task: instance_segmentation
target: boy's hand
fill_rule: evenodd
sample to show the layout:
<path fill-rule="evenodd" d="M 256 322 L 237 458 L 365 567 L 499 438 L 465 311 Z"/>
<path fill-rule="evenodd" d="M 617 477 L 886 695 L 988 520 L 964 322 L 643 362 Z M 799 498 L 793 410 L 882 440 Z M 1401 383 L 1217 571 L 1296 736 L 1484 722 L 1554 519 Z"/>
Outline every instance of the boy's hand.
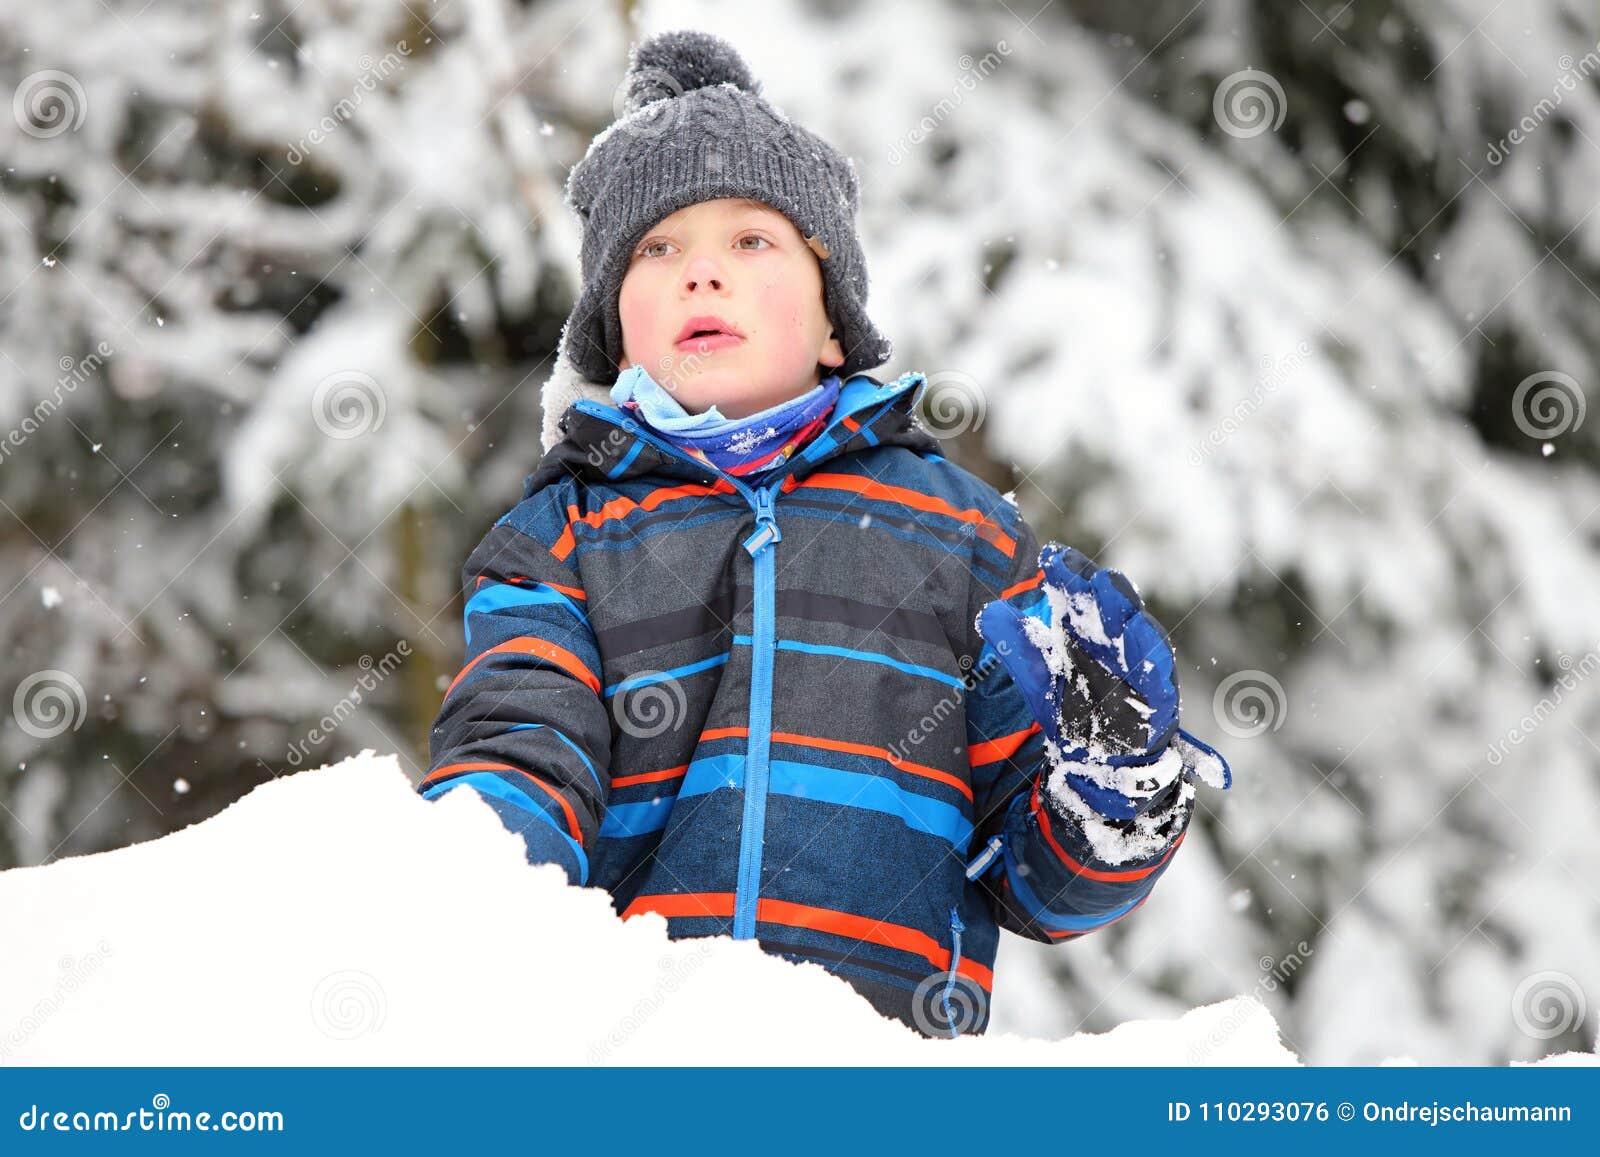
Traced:
<path fill-rule="evenodd" d="M 1167 804 L 1183 781 L 1197 779 L 1224 789 L 1231 785 L 1231 770 L 1220 754 L 1178 727 L 1179 697 L 1173 651 L 1164 629 L 1147 611 L 1135 586 L 1119 571 L 1097 567 L 1078 550 L 1048 542 L 1038 555 L 1051 608 L 1049 625 L 1023 614 L 1005 600 L 990 601 L 979 613 L 977 628 L 1009 671 L 1040 723 L 1052 760 L 1085 803 L 1109 819 L 1127 819 Z"/>

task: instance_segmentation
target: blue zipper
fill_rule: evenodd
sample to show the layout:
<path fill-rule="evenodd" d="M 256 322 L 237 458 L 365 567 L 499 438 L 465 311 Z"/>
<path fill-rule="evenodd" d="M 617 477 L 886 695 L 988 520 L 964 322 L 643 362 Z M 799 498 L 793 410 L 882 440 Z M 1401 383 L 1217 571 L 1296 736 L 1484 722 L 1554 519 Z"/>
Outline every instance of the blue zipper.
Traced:
<path fill-rule="evenodd" d="M 770 769 L 773 673 L 776 646 L 775 605 L 775 543 L 782 539 L 775 518 L 775 485 L 756 490 L 757 529 L 742 544 L 754 558 L 753 637 L 752 674 L 743 819 L 732 936 L 737 940 L 755 937 Z"/>
<path fill-rule="evenodd" d="M 782 538 L 775 519 L 775 496 L 784 479 L 754 489 L 732 475 L 690 456 L 640 427 L 636 420 L 625 419 L 621 411 L 582 398 L 574 404 L 581 411 L 615 424 L 672 456 L 725 478 L 745 497 L 756 513 L 757 529 L 743 541 L 743 547 L 754 559 L 752 690 L 749 709 L 744 804 L 733 926 L 734 939 L 752 939 L 755 932 L 770 766 L 772 692 L 775 649 L 775 569 L 773 545 Z"/>
<path fill-rule="evenodd" d="M 643 428 L 637 420 L 626 417 L 622 411 L 584 398 L 573 403 L 581 412 L 601 418 L 678 459 L 727 479 L 747 500 L 756 514 L 757 527 L 741 544 L 754 560 L 752 685 L 749 709 L 744 804 L 732 934 L 734 939 L 752 939 L 755 935 L 770 767 L 773 676 L 776 639 L 774 544 L 782 539 L 775 517 L 775 498 L 788 472 L 768 485 L 754 489 L 719 468 L 695 458 Z M 833 417 L 824 433 L 829 434 L 847 417 L 867 408 L 868 403 Z M 894 397 L 912 384 L 905 374 L 887 398 Z"/>
<path fill-rule="evenodd" d="M 952 941 L 951 960 L 941 996 L 941 1007 L 952 1038 L 960 1036 L 961 1031 L 950 1005 L 950 995 L 956 984 L 958 978 L 961 959 L 961 933 L 965 928 L 959 917 L 957 906 L 951 906 L 949 913 Z"/>

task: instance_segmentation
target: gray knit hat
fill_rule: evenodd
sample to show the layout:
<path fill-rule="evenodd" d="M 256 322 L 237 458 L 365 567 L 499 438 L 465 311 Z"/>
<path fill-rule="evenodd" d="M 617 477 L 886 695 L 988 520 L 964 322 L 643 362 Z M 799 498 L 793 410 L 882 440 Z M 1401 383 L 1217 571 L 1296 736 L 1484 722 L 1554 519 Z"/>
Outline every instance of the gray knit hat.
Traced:
<path fill-rule="evenodd" d="M 662 32 L 634 47 L 619 96 L 619 119 L 599 134 L 569 176 L 565 197 L 581 222 L 582 291 L 562 330 L 561 351 L 582 377 L 596 383 L 613 383 L 623 350 L 618 298 L 634 247 L 650 227 L 684 206 L 720 198 L 748 198 L 768 204 L 789 218 L 819 256 L 823 276 L 824 306 L 846 357 L 838 372 L 844 377 L 887 363 L 893 348 L 866 317 L 867 272 L 855 225 L 859 191 L 852 161 L 824 140 L 787 119 L 762 98 L 745 62 L 729 43 L 701 31 Z"/>

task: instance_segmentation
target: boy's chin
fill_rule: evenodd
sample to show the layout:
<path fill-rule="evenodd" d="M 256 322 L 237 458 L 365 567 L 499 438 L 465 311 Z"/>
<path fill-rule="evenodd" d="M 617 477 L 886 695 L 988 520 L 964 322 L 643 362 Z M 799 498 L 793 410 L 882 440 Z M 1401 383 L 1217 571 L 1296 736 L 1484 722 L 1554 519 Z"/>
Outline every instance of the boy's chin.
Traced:
<path fill-rule="evenodd" d="M 742 366 L 724 362 L 716 365 L 696 364 L 690 362 L 666 372 L 658 381 L 675 394 L 679 402 L 687 409 L 698 412 L 725 400 L 732 402 L 752 392 L 750 374 Z"/>
<path fill-rule="evenodd" d="M 741 381 L 748 376 L 742 349 L 712 351 L 707 354 L 686 353 L 674 350 L 640 363 L 632 363 L 625 357 L 619 361 L 618 372 L 624 372 L 637 364 L 642 364 L 648 373 L 659 383 L 666 385 L 673 383 L 710 383 L 724 380 Z"/>

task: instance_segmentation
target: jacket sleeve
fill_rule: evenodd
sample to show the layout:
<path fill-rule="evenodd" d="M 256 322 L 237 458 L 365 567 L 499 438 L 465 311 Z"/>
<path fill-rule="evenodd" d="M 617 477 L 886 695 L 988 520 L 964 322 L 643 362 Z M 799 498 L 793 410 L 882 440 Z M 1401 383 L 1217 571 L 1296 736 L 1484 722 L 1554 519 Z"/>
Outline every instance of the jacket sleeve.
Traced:
<path fill-rule="evenodd" d="M 465 662 L 447 689 L 430 737 L 430 770 L 417 789 L 430 800 L 456 789 L 476 790 L 495 811 L 508 829 L 523 836 L 530 863 L 559 863 L 575 885 L 587 884 L 589 872 L 587 853 L 597 836 L 609 791 L 611 727 L 602 696 L 600 655 L 586 611 L 587 597 L 579 576 L 554 553 L 570 547 L 570 532 L 556 515 L 540 517 L 540 503 L 529 498 L 500 519 L 470 555 L 463 568 Z"/>
<path fill-rule="evenodd" d="M 1023 696 L 993 648 L 976 632 L 976 614 L 989 599 L 1006 598 L 1024 612 L 1048 621 L 1049 603 L 1043 591 L 1038 542 L 1029 525 L 1009 505 L 1016 548 L 1005 584 L 996 590 L 976 577 L 974 602 L 968 613 L 974 662 L 968 676 L 967 715 L 969 758 L 977 816 L 967 875 L 982 889 L 1000 926 L 1037 941 L 1056 942 L 1072 939 L 1121 919 L 1146 899 L 1182 840 L 1193 806 L 1193 787 L 1186 783 L 1163 811 L 1128 822 L 1107 820 L 1088 808 L 1064 782 L 1055 793 L 1049 789 L 1050 766 L 1042 732 Z"/>

